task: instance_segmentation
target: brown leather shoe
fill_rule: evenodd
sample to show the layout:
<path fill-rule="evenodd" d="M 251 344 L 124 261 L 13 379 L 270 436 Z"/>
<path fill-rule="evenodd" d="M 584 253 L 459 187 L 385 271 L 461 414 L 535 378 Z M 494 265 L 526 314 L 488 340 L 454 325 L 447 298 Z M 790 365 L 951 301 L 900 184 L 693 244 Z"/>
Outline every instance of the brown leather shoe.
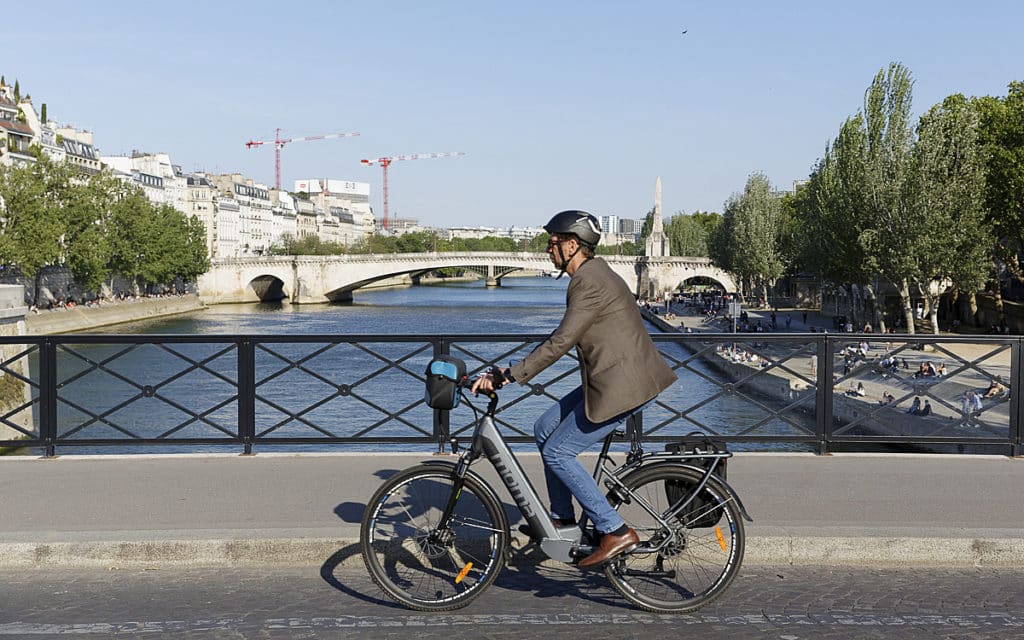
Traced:
<path fill-rule="evenodd" d="M 633 529 L 629 528 L 626 533 L 620 536 L 605 534 L 601 539 L 599 546 L 592 554 L 581 560 L 578 564 L 579 567 L 588 567 L 597 565 L 605 562 L 613 558 L 623 552 L 631 549 L 639 543 L 639 537 Z"/>

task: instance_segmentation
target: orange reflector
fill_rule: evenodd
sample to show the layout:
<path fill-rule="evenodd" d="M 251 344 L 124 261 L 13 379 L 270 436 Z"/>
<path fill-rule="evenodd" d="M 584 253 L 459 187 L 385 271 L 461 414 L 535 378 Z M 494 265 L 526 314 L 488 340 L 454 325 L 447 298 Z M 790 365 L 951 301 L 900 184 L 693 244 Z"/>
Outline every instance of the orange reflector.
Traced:
<path fill-rule="evenodd" d="M 473 562 L 468 562 L 457 575 L 455 579 L 456 584 L 460 583 L 466 576 L 473 567 Z"/>
<path fill-rule="evenodd" d="M 715 526 L 715 531 L 719 544 L 723 551 L 727 551 L 727 547 L 725 538 L 719 526 Z"/>

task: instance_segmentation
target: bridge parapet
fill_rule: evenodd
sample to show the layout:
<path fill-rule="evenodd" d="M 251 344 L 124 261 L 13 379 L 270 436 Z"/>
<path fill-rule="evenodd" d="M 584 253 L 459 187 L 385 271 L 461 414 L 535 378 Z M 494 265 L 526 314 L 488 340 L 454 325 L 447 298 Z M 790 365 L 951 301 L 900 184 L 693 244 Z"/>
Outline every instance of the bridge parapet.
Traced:
<path fill-rule="evenodd" d="M 271 256 L 212 261 L 211 270 L 199 278 L 199 294 L 207 302 L 254 302 L 264 300 L 286 299 L 293 303 L 320 303 L 349 300 L 356 289 L 398 277 L 419 274 L 442 268 L 474 268 L 488 274 L 489 284 L 496 285 L 505 274 L 519 270 L 551 271 L 552 265 L 546 253 L 514 252 L 428 252 L 399 254 L 349 254 L 333 256 Z M 673 257 L 667 258 L 638 258 L 630 256 L 601 256 L 626 283 L 634 294 L 645 295 L 651 294 L 650 283 L 654 283 L 658 293 L 673 289 L 690 278 L 703 277 L 717 281 L 728 290 L 736 290 L 730 275 L 717 268 L 706 258 Z"/>

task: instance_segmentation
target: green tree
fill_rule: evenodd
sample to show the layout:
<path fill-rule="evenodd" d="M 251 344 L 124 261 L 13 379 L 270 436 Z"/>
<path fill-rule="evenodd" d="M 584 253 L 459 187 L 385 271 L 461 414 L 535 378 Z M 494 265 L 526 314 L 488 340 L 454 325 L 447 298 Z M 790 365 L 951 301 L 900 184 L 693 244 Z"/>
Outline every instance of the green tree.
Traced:
<path fill-rule="evenodd" d="M 846 194 L 853 200 L 861 202 L 864 230 L 861 234 L 861 242 L 866 251 L 867 267 L 878 273 L 898 290 L 909 333 L 914 331 L 911 284 L 922 279 L 917 258 L 929 243 L 923 242 L 925 234 L 939 231 L 924 228 L 908 208 L 908 182 L 912 163 L 913 135 L 910 120 L 913 82 L 909 70 L 897 63 L 891 63 L 888 69 L 879 71 L 866 93 L 862 121 L 864 141 L 863 154 L 863 168 L 865 175 L 861 193 Z"/>
<path fill-rule="evenodd" d="M 639 246 L 644 247 L 647 239 L 652 231 L 653 227 L 653 221 L 655 213 L 655 209 L 652 207 L 650 211 L 645 215 L 641 230 L 639 241 Z"/>
<path fill-rule="evenodd" d="M 701 225 L 707 235 L 710 235 L 713 230 L 721 223 L 721 215 L 716 212 L 709 212 L 695 211 L 691 216 L 695 221 Z"/>
<path fill-rule="evenodd" d="M 536 253 L 542 253 L 546 251 L 547 245 L 550 235 L 546 231 L 539 234 L 527 242 L 524 249 L 526 251 Z"/>
<path fill-rule="evenodd" d="M 361 245 L 350 247 L 339 243 L 325 242 L 317 236 L 304 236 L 298 238 L 288 234 L 277 244 L 269 249 L 270 255 L 341 255 L 347 253 L 368 253 L 371 252 Z"/>
<path fill-rule="evenodd" d="M 1024 281 L 1024 267 L 1019 259 L 1024 252 L 1024 155 L 1024 82 L 1010 82 L 1006 98 L 985 97 L 975 100 L 981 119 L 979 139 L 984 148 L 986 160 L 986 183 L 985 202 L 988 222 L 992 225 L 997 241 L 997 249 L 999 257 L 1013 276 Z"/>
<path fill-rule="evenodd" d="M 34 302 L 39 304 L 40 287 L 38 277 L 42 267 L 59 263 L 63 253 L 63 238 L 66 228 L 62 215 L 62 199 L 68 187 L 68 174 L 62 167 L 42 157 L 37 163 L 25 166 L 0 167 L 0 263 L 18 269 L 24 275 L 36 279 L 33 295 Z"/>
<path fill-rule="evenodd" d="M 734 273 L 757 289 L 764 299 L 768 300 L 768 289 L 783 274 L 783 262 L 779 251 L 783 218 L 782 205 L 774 193 L 765 174 L 755 173 L 750 176 L 742 193 L 733 196 L 726 204 L 721 223 L 712 235 L 710 246 L 712 259 L 717 266 Z"/>
<path fill-rule="evenodd" d="M 137 187 L 130 187 L 124 192 L 121 198 L 112 204 L 110 210 L 110 224 L 111 268 L 133 282 L 135 293 L 139 295 L 144 276 L 153 273 L 148 261 L 154 258 L 151 253 L 157 245 L 160 231 L 156 226 L 157 221 L 154 208 Z"/>
<path fill-rule="evenodd" d="M 908 193 L 909 214 L 923 232 L 915 246 L 919 278 L 916 284 L 928 302 L 933 332 L 938 333 L 938 299 L 950 286 L 973 292 L 983 285 L 990 267 L 993 240 L 985 220 L 985 179 L 982 149 L 978 140 L 979 116 L 976 108 L 961 95 L 957 94 L 932 107 L 920 120 L 917 142 L 914 146 Z"/>
<path fill-rule="evenodd" d="M 671 217 L 665 227 L 666 234 L 669 238 L 671 255 L 682 256 L 705 257 L 709 256 L 708 241 L 710 233 L 717 225 L 720 220 L 719 214 L 695 212 L 691 215 L 680 212 Z"/>
<path fill-rule="evenodd" d="M 620 256 L 636 256 L 642 254 L 642 249 L 634 242 L 630 241 L 626 241 L 616 245 L 600 245 L 595 248 L 595 255 Z"/>
<path fill-rule="evenodd" d="M 849 295 L 845 298 L 852 303 L 846 312 L 856 324 L 860 324 L 859 307 L 853 302 L 854 285 L 867 283 L 874 278 L 861 238 L 867 228 L 864 214 L 867 179 L 866 154 L 867 139 L 861 113 L 844 122 L 836 139 L 826 147 L 824 156 L 817 162 L 805 188 L 799 191 L 793 200 L 796 210 L 795 226 L 800 232 L 792 242 L 795 262 L 818 274 L 823 281 L 834 287 L 849 288 Z M 871 300 L 877 303 L 877 291 Z"/>
<path fill-rule="evenodd" d="M 77 282 L 89 291 L 99 291 L 111 268 L 112 250 L 109 238 L 111 208 L 126 192 L 128 187 L 107 170 L 84 181 L 72 181 L 65 197 L 64 208 L 66 228 L 64 261 Z"/>
<path fill-rule="evenodd" d="M 179 278 L 188 281 L 193 280 L 210 268 L 205 249 L 205 231 L 200 221 L 194 217 L 188 217 L 169 204 L 152 207 L 150 212 L 151 222 L 143 235 L 145 259 L 139 274 L 146 284 L 167 285 Z"/>

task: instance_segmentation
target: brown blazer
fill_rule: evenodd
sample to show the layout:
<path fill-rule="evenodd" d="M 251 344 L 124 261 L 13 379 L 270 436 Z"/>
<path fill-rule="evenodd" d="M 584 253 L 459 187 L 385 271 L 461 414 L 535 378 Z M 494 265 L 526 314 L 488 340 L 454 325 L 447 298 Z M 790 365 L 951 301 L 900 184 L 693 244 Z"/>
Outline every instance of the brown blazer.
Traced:
<path fill-rule="evenodd" d="M 601 258 L 593 258 L 582 264 L 572 276 L 567 292 L 567 309 L 559 325 L 551 335 L 525 358 L 510 368 L 516 382 L 527 382 L 575 347 L 579 358 L 587 419 L 598 424 L 640 406 L 657 395 L 675 381 L 676 377 L 655 347 L 643 323 L 633 295 L 623 280 Z"/>

